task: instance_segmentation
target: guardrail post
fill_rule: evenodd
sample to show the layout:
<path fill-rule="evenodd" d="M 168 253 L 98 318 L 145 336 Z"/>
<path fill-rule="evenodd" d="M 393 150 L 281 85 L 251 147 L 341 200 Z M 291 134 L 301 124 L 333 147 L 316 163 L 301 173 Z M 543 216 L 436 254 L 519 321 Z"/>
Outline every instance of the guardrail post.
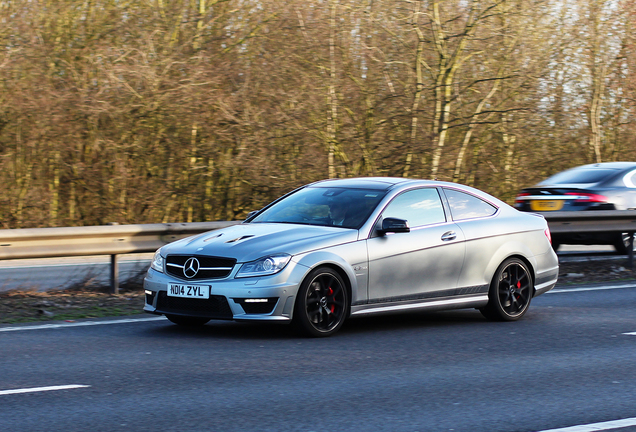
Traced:
<path fill-rule="evenodd" d="M 629 236 L 628 257 L 628 265 L 630 269 L 633 269 L 634 251 L 634 233 L 630 231 Z"/>
<path fill-rule="evenodd" d="M 112 254 L 111 257 L 110 275 L 111 289 L 111 294 L 119 294 L 118 268 L 117 255 Z"/>

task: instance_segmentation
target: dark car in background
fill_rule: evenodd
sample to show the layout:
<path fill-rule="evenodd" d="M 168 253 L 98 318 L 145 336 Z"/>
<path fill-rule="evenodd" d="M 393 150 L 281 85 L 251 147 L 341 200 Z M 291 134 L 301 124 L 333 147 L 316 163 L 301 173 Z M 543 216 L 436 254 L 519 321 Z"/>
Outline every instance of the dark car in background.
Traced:
<path fill-rule="evenodd" d="M 585 165 L 573 168 L 556 174 L 531 187 L 524 188 L 515 199 L 515 207 L 521 211 L 540 213 L 559 211 L 616 210 L 636 210 L 636 162 L 609 162 Z M 573 233 L 571 234 L 553 234 L 552 243 L 555 250 L 562 244 L 606 244 L 613 245 L 619 253 L 628 253 L 629 239 L 628 233 Z"/>

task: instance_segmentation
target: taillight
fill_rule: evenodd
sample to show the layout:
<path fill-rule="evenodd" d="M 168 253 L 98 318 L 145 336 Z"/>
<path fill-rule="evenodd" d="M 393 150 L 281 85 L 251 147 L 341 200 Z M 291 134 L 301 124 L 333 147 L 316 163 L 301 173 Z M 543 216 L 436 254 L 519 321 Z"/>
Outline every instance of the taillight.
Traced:
<path fill-rule="evenodd" d="M 520 198 L 523 197 L 528 196 L 531 194 L 529 193 L 521 193 L 517 195 L 515 200 L 515 204 L 519 204 L 524 202 L 525 201 Z"/>
<path fill-rule="evenodd" d="M 586 203 L 604 203 L 608 202 L 608 198 L 602 195 L 590 193 L 585 193 L 569 192 L 564 195 L 572 196 L 576 196 L 575 202 Z"/>
<path fill-rule="evenodd" d="M 546 228 L 544 232 L 544 233 L 548 239 L 551 245 L 552 243 L 551 234 L 549 228 Z"/>

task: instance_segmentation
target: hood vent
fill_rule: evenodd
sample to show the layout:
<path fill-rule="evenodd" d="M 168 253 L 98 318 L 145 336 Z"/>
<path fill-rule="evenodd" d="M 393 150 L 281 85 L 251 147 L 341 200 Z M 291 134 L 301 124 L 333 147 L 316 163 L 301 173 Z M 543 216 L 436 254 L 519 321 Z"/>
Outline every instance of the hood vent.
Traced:
<path fill-rule="evenodd" d="M 220 233 L 222 234 L 218 234 L 214 236 L 209 237 L 203 240 L 205 242 L 207 242 L 220 237 L 224 234 Z"/>
<path fill-rule="evenodd" d="M 224 243 L 232 243 L 247 239 L 255 236 L 253 235 L 245 235 L 247 236 L 242 236 L 232 240 L 230 240 Z"/>

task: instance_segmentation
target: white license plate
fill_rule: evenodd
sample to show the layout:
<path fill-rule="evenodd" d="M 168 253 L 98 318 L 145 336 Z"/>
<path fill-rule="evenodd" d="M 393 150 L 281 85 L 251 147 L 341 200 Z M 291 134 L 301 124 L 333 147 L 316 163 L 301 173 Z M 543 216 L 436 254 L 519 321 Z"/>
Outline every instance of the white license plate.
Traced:
<path fill-rule="evenodd" d="M 209 299 L 210 286 L 206 285 L 198 285 L 176 284 L 168 284 L 167 291 L 167 296 L 187 298 L 205 299 Z"/>

